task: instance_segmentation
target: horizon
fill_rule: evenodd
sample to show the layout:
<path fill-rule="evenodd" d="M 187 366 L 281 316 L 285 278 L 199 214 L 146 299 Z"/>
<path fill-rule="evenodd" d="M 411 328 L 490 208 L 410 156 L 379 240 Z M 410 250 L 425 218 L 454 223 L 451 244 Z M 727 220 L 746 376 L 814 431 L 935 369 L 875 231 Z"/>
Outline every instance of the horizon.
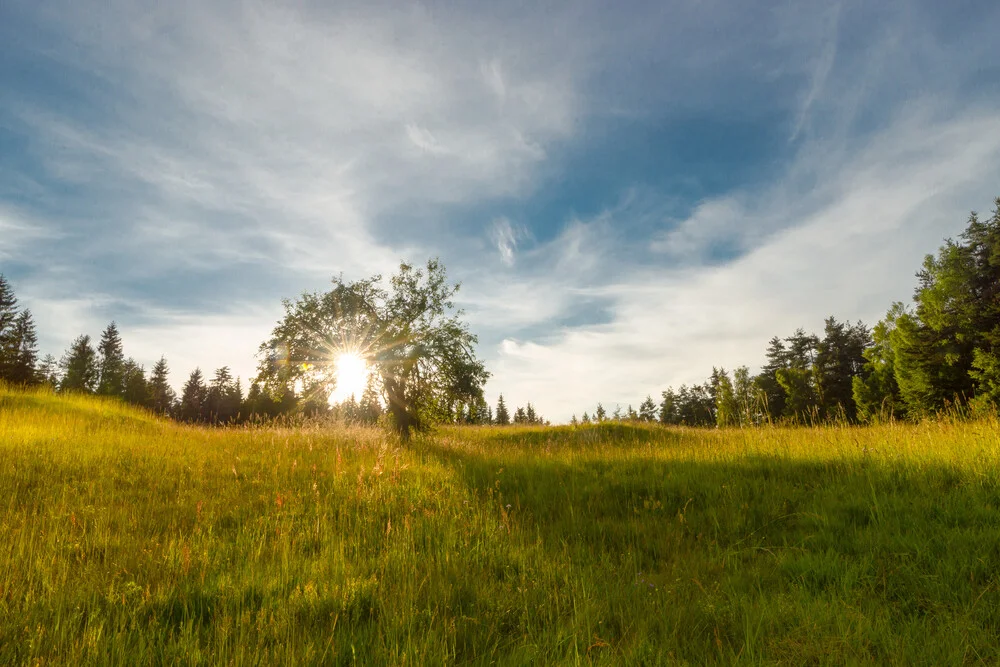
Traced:
<path fill-rule="evenodd" d="M 602 403 L 610 412 L 677 385 L 703 382 L 714 366 L 760 368 L 770 337 L 821 331 L 826 316 L 874 325 L 894 301 L 909 301 L 923 257 L 963 230 L 970 210 L 990 211 L 1000 168 L 1000 53 L 992 34 L 1000 19 L 997 3 L 968 3 L 962 11 L 925 1 L 894 8 L 799 2 L 722 12 L 716 3 L 629 4 L 629 10 L 607 11 L 597 3 L 524 9 L 405 5 L 270 6 L 230 2 L 107 4 L 85 9 L 61 3 L 0 7 L 0 266 L 38 325 L 41 351 L 59 357 L 80 333 L 95 339 L 112 319 L 121 329 L 126 352 L 148 368 L 164 354 L 178 389 L 190 371 L 228 366 L 246 381 L 254 376 L 256 350 L 282 315 L 281 299 L 328 288 L 331 276 L 359 279 L 438 256 L 463 289 L 457 295 L 491 376 L 486 388 L 490 406 L 502 392 L 509 407 L 530 403 L 555 424 Z"/>

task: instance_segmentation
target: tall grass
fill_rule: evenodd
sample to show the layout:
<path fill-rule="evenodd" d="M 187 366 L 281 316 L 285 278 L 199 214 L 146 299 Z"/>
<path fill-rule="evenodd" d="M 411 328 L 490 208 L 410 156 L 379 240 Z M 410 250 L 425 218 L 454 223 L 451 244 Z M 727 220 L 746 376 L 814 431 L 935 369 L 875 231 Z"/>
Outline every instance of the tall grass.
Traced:
<path fill-rule="evenodd" d="M 445 428 L 402 449 L 380 431 L 361 429 L 204 429 L 168 423 L 112 401 L 0 390 L 0 613 L 0 663 L 162 664 L 541 664 L 826 663 L 951 664 L 1000 662 L 1000 427 L 996 420 L 854 427 L 704 431 L 609 424 L 576 428 Z"/>

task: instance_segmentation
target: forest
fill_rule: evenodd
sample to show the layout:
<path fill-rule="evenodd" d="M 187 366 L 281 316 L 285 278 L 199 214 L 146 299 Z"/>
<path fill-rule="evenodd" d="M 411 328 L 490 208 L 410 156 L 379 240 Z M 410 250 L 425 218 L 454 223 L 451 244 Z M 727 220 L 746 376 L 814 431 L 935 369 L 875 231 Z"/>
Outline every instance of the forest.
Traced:
<path fill-rule="evenodd" d="M 834 422 L 866 423 L 897 419 L 917 420 L 948 409 L 973 415 L 995 410 L 1000 401 L 1000 197 L 991 216 L 983 218 L 973 212 L 958 239 L 947 239 L 935 254 L 928 254 L 918 272 L 912 303 L 893 302 L 882 320 L 873 326 L 829 317 L 820 336 L 800 329 L 785 337 L 776 336 L 767 342 L 760 371 L 754 375 L 746 364 L 731 371 L 714 367 L 705 383 L 663 390 L 658 402 L 648 395 L 636 408 L 616 406 L 610 414 L 601 402 L 571 419 L 572 424 L 623 420 L 694 426 L 747 426 L 768 423 L 817 424 Z M 14 386 L 49 385 L 53 390 L 114 397 L 184 422 L 227 424 L 307 417 L 374 425 L 385 416 L 385 401 L 373 375 L 363 393 L 335 404 L 289 377 L 281 378 L 271 373 L 268 343 L 261 345 L 260 372 L 247 387 L 224 365 L 207 377 L 199 367 L 191 371 L 178 397 L 170 384 L 168 361 L 162 357 L 148 370 L 125 354 L 122 334 L 114 321 L 107 325 L 96 342 L 86 333 L 76 338 L 58 361 L 51 353 L 40 357 L 36 327 L 29 307 L 21 307 L 9 281 L 0 274 L 0 379 Z M 484 377 L 472 392 L 444 394 L 437 398 L 436 415 L 439 421 L 466 424 L 546 424 L 531 403 L 510 409 L 501 394 L 494 409 L 482 396 Z"/>

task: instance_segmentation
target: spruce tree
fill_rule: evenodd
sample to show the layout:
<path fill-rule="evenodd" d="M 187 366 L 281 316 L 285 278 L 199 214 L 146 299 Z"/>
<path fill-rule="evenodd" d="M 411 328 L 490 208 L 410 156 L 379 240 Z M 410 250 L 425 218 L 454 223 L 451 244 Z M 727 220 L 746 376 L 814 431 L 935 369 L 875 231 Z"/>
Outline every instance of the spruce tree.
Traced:
<path fill-rule="evenodd" d="M 650 395 L 647 396 L 640 406 L 639 413 L 640 419 L 645 422 L 652 422 L 656 420 L 657 407 Z"/>
<path fill-rule="evenodd" d="M 124 393 L 125 360 L 122 342 L 116 323 L 113 321 L 105 328 L 98 346 L 99 360 L 99 378 L 97 392 L 102 395 L 123 397 Z"/>
<path fill-rule="evenodd" d="M 196 368 L 190 375 L 188 380 L 184 385 L 178 409 L 179 416 L 183 421 L 192 422 L 199 422 L 206 421 L 207 416 L 205 410 L 206 406 L 207 390 L 200 368 Z"/>
<path fill-rule="evenodd" d="M 63 371 L 60 386 L 60 391 L 72 391 L 92 393 L 96 390 L 99 374 L 97 362 L 97 355 L 92 345 L 89 335 L 80 335 L 72 344 L 60 363 Z"/>
<path fill-rule="evenodd" d="M 60 381 L 59 370 L 59 366 L 57 361 L 53 355 L 47 354 L 41 361 L 38 368 L 39 381 L 54 389 L 58 388 Z"/>
<path fill-rule="evenodd" d="M 150 397 L 148 385 L 145 375 L 144 368 L 133 359 L 129 358 L 124 362 L 122 378 L 123 390 L 122 396 L 126 402 L 137 406 L 146 407 L 150 405 Z"/>
<path fill-rule="evenodd" d="M 26 309 L 19 313 L 15 319 L 11 339 L 11 352 L 6 373 L 6 379 L 14 384 L 21 385 L 32 385 L 40 382 L 37 371 L 37 359 L 38 355 L 36 331 L 30 310 Z"/>
<path fill-rule="evenodd" d="M 154 412 L 161 414 L 169 414 L 173 411 L 176 400 L 176 395 L 168 382 L 169 369 L 166 358 L 162 356 L 153 367 L 148 384 L 150 407 Z"/>
<path fill-rule="evenodd" d="M 502 394 L 500 394 L 495 414 L 495 424 L 502 426 L 510 425 L 510 417 Z"/>
<path fill-rule="evenodd" d="M 12 287 L 4 276 L 0 273 L 0 380 L 13 381 L 13 377 L 18 348 L 17 342 L 16 323 L 18 315 L 17 300 Z"/>

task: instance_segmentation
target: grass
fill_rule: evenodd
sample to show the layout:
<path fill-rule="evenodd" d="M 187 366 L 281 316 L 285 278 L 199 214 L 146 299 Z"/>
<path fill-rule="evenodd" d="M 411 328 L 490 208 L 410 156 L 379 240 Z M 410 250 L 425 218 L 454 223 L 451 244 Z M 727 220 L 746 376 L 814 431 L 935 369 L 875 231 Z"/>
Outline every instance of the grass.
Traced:
<path fill-rule="evenodd" d="M 379 430 L 210 430 L 168 423 L 110 401 L 0 390 L 0 597 L 0 663 L 7 664 L 826 664 L 994 664 L 1000 660 L 1000 427 L 996 421 L 835 428 L 706 431 L 609 424 L 577 428 L 445 428 L 400 450 Z"/>

